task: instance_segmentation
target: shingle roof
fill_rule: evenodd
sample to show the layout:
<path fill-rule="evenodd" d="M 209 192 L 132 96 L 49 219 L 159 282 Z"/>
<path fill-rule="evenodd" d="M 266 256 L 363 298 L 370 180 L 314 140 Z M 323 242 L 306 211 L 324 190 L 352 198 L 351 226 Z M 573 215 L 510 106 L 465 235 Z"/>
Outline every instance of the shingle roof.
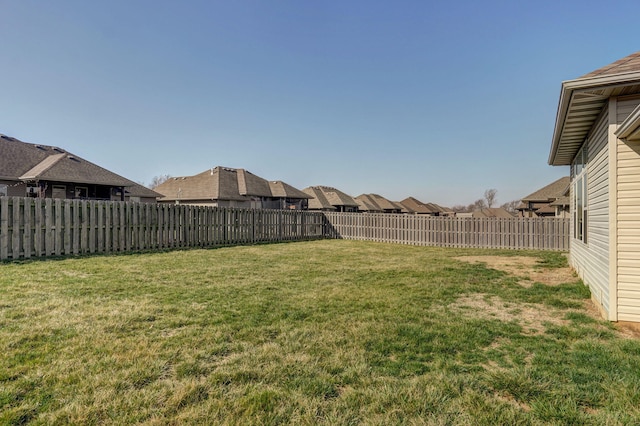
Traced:
<path fill-rule="evenodd" d="M 416 213 L 421 214 L 451 213 L 454 211 L 449 208 L 443 207 L 437 204 L 433 203 L 424 203 L 420 201 L 413 197 L 408 197 L 400 202 L 400 204 L 409 210 Z"/>
<path fill-rule="evenodd" d="M 406 208 L 410 211 L 419 214 L 433 214 L 437 212 L 435 211 L 425 203 L 422 202 L 413 197 L 409 197 L 399 202 Z"/>
<path fill-rule="evenodd" d="M 268 181 L 249 172 L 244 169 L 236 169 L 239 193 L 243 195 L 265 197 L 271 197 L 272 195 L 270 186 Z"/>
<path fill-rule="evenodd" d="M 513 218 L 514 216 L 503 208 L 485 208 L 483 209 L 472 212 L 472 218 Z"/>
<path fill-rule="evenodd" d="M 156 187 L 155 191 L 162 194 L 161 200 L 213 200 L 220 199 L 241 201 L 247 199 L 240 195 L 238 187 L 237 177 L 235 173 L 232 175 L 221 168 L 210 169 L 193 176 L 176 177 L 172 177 Z"/>
<path fill-rule="evenodd" d="M 608 104 L 608 99 L 615 97 L 628 96 L 640 94 L 640 52 L 636 52 L 623 58 L 573 80 L 563 81 L 557 111 L 548 163 L 552 165 L 570 165 L 602 111 Z"/>
<path fill-rule="evenodd" d="M 543 206 L 535 211 L 535 212 L 537 215 L 544 214 L 555 214 L 556 212 L 556 208 L 550 204 L 546 204 L 548 205 Z"/>
<path fill-rule="evenodd" d="M 398 210 L 399 208 L 395 203 L 378 194 L 369 194 L 379 206 L 385 210 Z"/>
<path fill-rule="evenodd" d="M 569 206 L 570 204 L 570 197 L 568 196 L 562 196 L 557 199 L 549 204 L 551 206 Z"/>
<path fill-rule="evenodd" d="M 287 198 L 306 199 L 310 199 L 314 197 L 284 182 L 280 181 L 270 181 L 269 184 L 272 196 L 274 197 Z"/>
<path fill-rule="evenodd" d="M 24 180 L 36 180 L 41 175 L 55 165 L 59 161 L 63 159 L 67 154 L 62 153 L 58 154 L 51 155 L 47 157 L 39 163 L 19 177 L 19 179 Z"/>
<path fill-rule="evenodd" d="M 523 202 L 546 202 L 553 201 L 558 198 L 564 196 L 568 187 L 570 183 L 570 177 L 563 177 L 559 179 L 546 186 L 523 198 L 522 199 Z"/>
<path fill-rule="evenodd" d="M 640 51 L 639 51 L 618 60 L 610 64 L 593 71 L 580 77 L 581 78 L 587 78 L 619 74 L 627 72 L 640 71 Z"/>
<path fill-rule="evenodd" d="M 244 201 L 251 197 L 296 198 L 300 199 L 309 198 L 308 195 L 281 181 L 270 182 L 243 169 L 237 169 L 218 166 L 193 176 L 177 177 L 169 178 L 154 190 L 164 196 L 160 199 L 164 201 L 182 200 L 187 201 L 208 200 Z"/>
<path fill-rule="evenodd" d="M 329 205 L 337 207 L 339 206 L 352 207 L 358 207 L 358 203 L 352 197 L 341 191 L 335 188 L 327 186 L 311 186 L 302 191 L 312 196 L 314 193 L 307 191 L 311 188 L 320 191 L 326 199 Z M 311 208 L 312 203 L 310 202 L 309 208 Z"/>
<path fill-rule="evenodd" d="M 359 210 L 366 212 L 373 213 L 384 212 L 384 210 L 381 206 L 376 203 L 376 201 L 366 194 L 363 194 L 355 198 L 359 206 Z"/>
<path fill-rule="evenodd" d="M 311 197 L 308 203 L 308 208 L 311 210 L 336 210 L 337 208 L 330 203 L 320 188 L 316 187 L 309 187 L 302 190 Z"/>
<path fill-rule="evenodd" d="M 374 212 L 375 211 L 394 211 L 401 212 L 404 207 L 398 203 L 393 202 L 378 194 L 362 194 L 354 199 L 360 204 L 360 209 L 364 211 Z"/>
<path fill-rule="evenodd" d="M 119 187 L 134 187 L 136 183 L 62 149 L 55 147 L 27 143 L 5 135 L 0 135 L 0 178 L 14 180 L 31 180 L 54 181 L 72 183 L 83 183 Z"/>
<path fill-rule="evenodd" d="M 132 197 L 153 198 L 155 199 L 160 196 L 160 194 L 140 184 L 134 183 L 133 185 L 126 187 L 125 191 L 128 196 Z"/>
<path fill-rule="evenodd" d="M 402 204 L 399 202 L 392 201 L 393 204 L 399 212 L 406 213 L 410 213 L 410 210 Z"/>

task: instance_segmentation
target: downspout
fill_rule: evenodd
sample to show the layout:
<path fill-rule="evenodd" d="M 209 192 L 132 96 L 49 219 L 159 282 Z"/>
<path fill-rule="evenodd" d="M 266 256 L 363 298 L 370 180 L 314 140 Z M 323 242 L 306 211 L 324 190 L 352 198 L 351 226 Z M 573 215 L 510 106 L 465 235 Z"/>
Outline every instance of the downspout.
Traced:
<path fill-rule="evenodd" d="M 617 98 L 610 98 L 608 107 L 608 154 L 609 162 L 608 166 L 609 196 L 609 298 L 609 308 L 608 319 L 611 321 L 618 321 L 618 255 L 617 226 L 618 222 L 617 215 L 617 195 L 618 191 L 617 178 L 617 149 L 618 139 L 615 133 L 617 129 Z"/>

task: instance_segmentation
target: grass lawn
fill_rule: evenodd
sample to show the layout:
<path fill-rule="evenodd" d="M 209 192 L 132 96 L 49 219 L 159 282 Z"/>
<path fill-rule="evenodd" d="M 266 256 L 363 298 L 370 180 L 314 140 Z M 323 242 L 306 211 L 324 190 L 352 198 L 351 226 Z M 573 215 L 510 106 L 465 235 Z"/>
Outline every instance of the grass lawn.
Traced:
<path fill-rule="evenodd" d="M 552 285 L 537 282 L 537 273 L 559 271 L 567 262 L 559 253 L 442 249 L 347 241 L 323 241 L 0 264 L 0 424 L 328 424 L 595 424 L 640 424 L 640 340 L 625 337 L 610 324 L 593 317 L 586 308 L 590 293 L 576 278 Z M 533 256 L 534 266 L 510 273 L 488 267 L 488 263 L 468 262 L 462 256 Z"/>

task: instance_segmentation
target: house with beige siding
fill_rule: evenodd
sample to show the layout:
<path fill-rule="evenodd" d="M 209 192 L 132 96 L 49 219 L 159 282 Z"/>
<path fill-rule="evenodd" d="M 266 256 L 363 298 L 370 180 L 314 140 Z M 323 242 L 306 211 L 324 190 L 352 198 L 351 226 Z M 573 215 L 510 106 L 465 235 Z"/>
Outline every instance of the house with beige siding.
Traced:
<path fill-rule="evenodd" d="M 640 322 L 640 51 L 583 76 L 562 83 L 549 160 L 550 165 L 571 166 L 570 198 L 572 225 L 570 263 L 591 291 L 592 298 L 600 308 L 603 316 L 612 321 L 627 321 Z"/>

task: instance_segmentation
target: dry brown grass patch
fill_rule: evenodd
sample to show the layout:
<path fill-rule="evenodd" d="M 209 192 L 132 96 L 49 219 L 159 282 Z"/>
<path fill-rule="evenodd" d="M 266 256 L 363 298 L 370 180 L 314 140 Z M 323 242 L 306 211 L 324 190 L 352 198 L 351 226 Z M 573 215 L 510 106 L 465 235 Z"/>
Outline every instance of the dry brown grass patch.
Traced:
<path fill-rule="evenodd" d="M 505 322 L 510 322 L 515 321 L 522 327 L 524 332 L 531 334 L 541 334 L 545 328 L 545 323 L 556 325 L 562 325 L 567 324 L 566 320 L 561 319 L 557 311 L 542 305 L 536 304 L 512 304 L 507 302 L 496 296 L 491 296 L 484 294 L 478 293 L 461 297 L 454 303 L 448 306 L 456 312 L 466 316 L 484 320 L 496 319 Z"/>
<path fill-rule="evenodd" d="M 640 339 L 640 323 L 629 322 L 625 321 L 620 321 L 614 324 L 616 328 L 622 336 L 627 338 L 634 339 Z"/>
<path fill-rule="evenodd" d="M 564 283 L 575 281 L 577 278 L 575 274 L 569 267 L 557 268 L 544 268 L 539 266 L 539 261 L 536 257 L 520 256 L 464 256 L 454 258 L 457 260 L 472 263 L 482 263 L 486 264 L 488 268 L 495 269 L 520 278 L 519 284 L 525 287 L 530 287 L 533 283 L 538 282 L 547 285 L 558 285 Z"/>

